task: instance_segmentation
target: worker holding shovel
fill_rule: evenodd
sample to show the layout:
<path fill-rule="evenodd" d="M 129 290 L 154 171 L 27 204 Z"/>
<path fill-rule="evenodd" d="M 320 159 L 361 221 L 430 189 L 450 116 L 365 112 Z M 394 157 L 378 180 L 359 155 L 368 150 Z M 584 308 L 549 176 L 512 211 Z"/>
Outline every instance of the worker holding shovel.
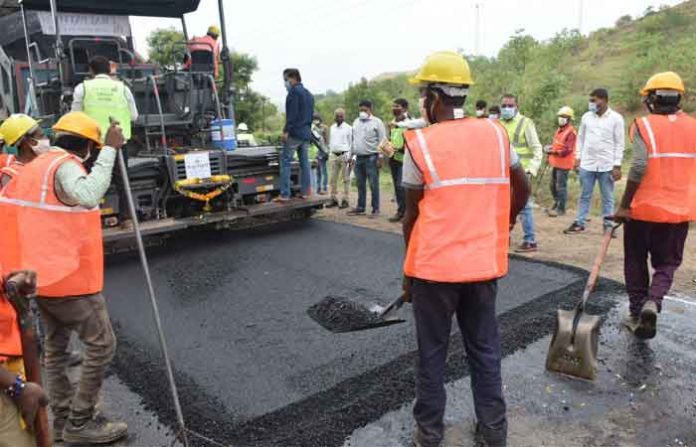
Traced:
<path fill-rule="evenodd" d="M 661 311 L 663 298 L 671 287 L 675 272 L 681 263 L 690 221 L 696 221 L 696 120 L 680 110 L 680 104 L 686 90 L 681 78 L 674 72 L 658 73 L 650 78 L 641 92 L 650 115 L 636 119 L 632 134 L 633 142 L 633 159 L 625 193 L 615 217 L 624 222 L 625 280 L 630 302 L 630 313 L 624 323 L 638 338 L 649 339 L 656 335 L 657 314 Z M 648 255 L 654 271 L 651 281 L 648 263 Z"/>
<path fill-rule="evenodd" d="M 431 126 L 405 132 L 406 152 L 404 158 L 403 184 L 406 190 L 406 211 L 403 226 L 407 248 L 404 270 L 405 299 L 413 302 L 418 344 L 418 363 L 416 401 L 413 413 L 417 424 L 415 444 L 424 447 L 440 446 L 444 436 L 443 419 L 446 401 L 444 379 L 452 316 L 456 314 L 471 369 L 472 388 L 478 422 L 476 432 L 478 445 L 501 447 L 506 445 L 507 433 L 506 409 L 502 391 L 501 366 L 502 355 L 495 311 L 497 279 L 507 274 L 509 231 L 529 197 L 530 189 L 525 172 L 511 146 L 504 127 L 488 119 L 465 118 L 463 109 L 470 85 L 474 83 L 466 60 L 456 52 L 437 52 L 428 57 L 418 73 L 411 82 L 421 88 L 421 114 Z M 466 206 L 452 206 L 455 202 Z"/>
<path fill-rule="evenodd" d="M 54 438 L 58 441 L 91 445 L 114 442 L 127 434 L 127 424 L 110 421 L 95 410 L 105 373 L 115 353 L 116 341 L 102 292 L 103 286 L 104 260 L 99 205 L 110 184 L 117 153 L 126 142 L 118 123 L 111 124 L 102 143 L 100 124 L 82 112 L 71 112 L 62 117 L 53 127 L 56 145 L 30 163 L 7 186 L 0 195 L 0 224 L 6 233 L 2 240 L 4 248 L 0 253 L 3 266 L 30 268 L 38 274 L 38 305 L 46 332 L 45 347 L 45 363 L 52 410 L 54 415 Z M 72 332 L 76 332 L 86 348 L 81 377 L 77 386 L 73 386 L 67 375 L 69 356 L 66 351 Z M 89 174 L 83 164 L 88 161 L 93 164 Z"/>

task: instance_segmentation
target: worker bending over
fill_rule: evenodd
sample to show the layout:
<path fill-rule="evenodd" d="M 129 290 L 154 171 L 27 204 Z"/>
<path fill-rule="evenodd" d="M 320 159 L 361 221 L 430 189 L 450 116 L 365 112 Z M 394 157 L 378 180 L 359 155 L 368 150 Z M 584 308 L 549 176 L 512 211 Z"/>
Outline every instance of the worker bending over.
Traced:
<path fill-rule="evenodd" d="M 501 379 L 501 347 L 495 311 L 497 280 L 508 272 L 508 237 L 517 215 L 527 202 L 530 192 L 526 176 L 502 126 L 487 119 L 464 118 L 464 105 L 469 87 L 473 82 L 467 62 L 456 52 L 438 52 L 429 56 L 412 82 L 421 87 L 422 113 L 431 127 L 406 132 L 403 184 L 406 191 L 406 211 L 403 227 L 407 249 L 404 270 L 405 299 L 413 302 L 418 344 L 417 390 L 414 414 L 417 425 L 415 440 L 416 446 L 429 447 L 440 446 L 444 435 L 443 419 L 446 399 L 444 382 L 452 316 L 456 315 L 471 370 L 471 383 L 477 419 L 476 434 L 478 445 L 498 447 L 506 445 L 507 431 L 506 412 Z M 467 206 L 451 206 L 455 202 Z"/>
<path fill-rule="evenodd" d="M 517 96 L 511 94 L 506 94 L 502 96 L 500 122 L 505 128 L 512 145 L 519 157 L 522 165 L 530 179 L 537 176 L 543 156 L 543 149 L 538 136 L 534 122 L 529 118 L 519 113 Z M 531 198 L 524 208 L 521 214 L 521 218 L 523 230 L 523 242 L 514 251 L 521 253 L 538 251 L 538 244 L 536 239 L 533 202 Z"/>
<path fill-rule="evenodd" d="M 545 150 L 548 156 L 548 164 L 552 166 L 551 187 L 551 191 L 554 202 L 553 208 L 547 212 L 549 217 L 553 217 L 564 216 L 566 212 L 567 192 L 567 185 L 569 173 L 574 167 L 575 159 L 575 150 L 577 137 L 577 133 L 572 124 L 574 113 L 573 109 L 567 106 L 563 106 L 558 112 L 558 128 L 554 137 L 553 144 Z"/>
<path fill-rule="evenodd" d="M 126 143 L 121 130 L 115 123 L 108 130 L 103 148 L 99 123 L 81 112 L 71 112 L 60 119 L 53 127 L 56 146 L 27 165 L 18 176 L 11 181 L 0 195 L 0 224 L 14 237 L 15 245 L 6 253 L 0 253 L 3 265 L 25 264 L 37 272 L 39 282 L 37 301 L 45 329 L 45 367 L 54 421 L 54 438 L 70 443 L 87 444 L 110 443 L 124 436 L 128 430 L 126 424 L 112 422 L 95 411 L 105 372 L 115 353 L 116 341 L 102 293 L 104 261 L 99 205 L 111 182 L 112 172 L 117 153 Z M 68 345 L 72 331 L 76 332 L 85 347 L 82 375 L 75 388 L 67 376 Z M 82 164 L 100 149 L 89 174 Z"/>
<path fill-rule="evenodd" d="M 25 296 L 33 294 L 35 287 L 35 275 L 24 272 L 19 272 L 6 277 L 0 275 L 0 391 L 0 438 L 0 447 L 36 447 L 36 441 L 32 432 L 36 414 L 39 408 L 48 404 L 44 391 L 38 384 L 26 381 L 25 368 L 24 364 L 20 328 L 16 311 L 8 299 L 5 290 L 5 285 L 9 282 L 14 282 L 19 292 Z"/>
<path fill-rule="evenodd" d="M 6 119 L 0 127 L 0 131 L 6 143 L 17 148 L 17 155 L 4 155 L 4 159 L 0 163 L 0 184 L 2 188 L 14 177 L 18 174 L 25 165 L 30 162 L 39 155 L 50 150 L 50 142 L 39 126 L 39 122 L 24 114 L 13 114 Z"/>
<path fill-rule="evenodd" d="M 675 271 L 681 264 L 690 221 L 696 220 L 696 120 L 680 110 L 680 103 L 685 93 L 684 83 L 675 72 L 658 73 L 650 78 L 641 92 L 650 115 L 635 120 L 633 135 L 633 159 L 624 196 L 614 217 L 625 222 L 624 237 L 625 265 L 625 282 L 630 301 L 630 314 L 624 324 L 640 338 L 649 339 L 656 335 L 657 314 L 661 311 L 663 298 L 671 288 Z M 651 282 L 648 262 L 648 255 L 654 271 Z"/>

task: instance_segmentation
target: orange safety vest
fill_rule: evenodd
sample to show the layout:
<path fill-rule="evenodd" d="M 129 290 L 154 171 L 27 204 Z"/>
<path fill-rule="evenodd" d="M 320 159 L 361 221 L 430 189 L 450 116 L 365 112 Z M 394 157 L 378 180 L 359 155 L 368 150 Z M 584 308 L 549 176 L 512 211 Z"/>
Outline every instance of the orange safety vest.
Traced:
<path fill-rule="evenodd" d="M 11 154 L 4 163 L 0 163 L 2 166 L 0 169 L 0 190 L 4 188 L 8 184 L 10 180 L 17 176 L 21 171 L 24 165 L 18 162 L 16 158 Z"/>
<path fill-rule="evenodd" d="M 636 127 L 648 147 L 648 158 L 647 171 L 631 204 L 631 215 L 634 219 L 651 222 L 670 223 L 678 223 L 696 221 L 696 120 L 682 112 L 672 115 L 658 115 L 654 114 L 635 120 Z"/>
<path fill-rule="evenodd" d="M 25 269 L 37 271 L 38 295 L 42 297 L 67 297 L 94 294 L 102 291 L 104 264 L 100 212 L 98 208 L 88 209 L 78 206 L 67 206 L 60 201 L 55 192 L 55 173 L 63 163 L 73 160 L 81 164 L 78 158 L 59 148 L 55 148 L 39 156 L 23 168 L 21 174 L 14 178 L 0 193 L 0 226 L 4 234 L 0 241 L 0 261 L 5 271 Z"/>
<path fill-rule="evenodd" d="M 575 147 L 573 147 L 571 152 L 567 155 L 562 157 L 551 153 L 548 158 L 549 163 L 551 166 L 559 169 L 570 170 L 574 168 L 575 158 Z M 561 151 L 565 149 L 565 144 L 567 137 L 571 134 L 577 135 L 576 129 L 572 125 L 568 124 L 562 128 L 557 129 L 552 146 L 552 150 L 557 151 Z"/>
<path fill-rule="evenodd" d="M 21 336 L 17 316 L 14 308 L 7 298 L 2 290 L 0 290 L 0 361 L 4 361 L 9 357 L 20 357 L 22 353 Z"/>
<path fill-rule="evenodd" d="M 424 129 L 405 132 L 405 138 L 410 155 L 424 177 L 425 192 L 419 206 L 419 214 L 410 237 L 404 267 L 407 276 L 424 280 L 449 283 L 478 282 L 502 277 L 507 273 L 511 192 L 509 168 L 510 160 L 510 143 L 504 127 L 490 120 L 466 118 L 434 125 Z"/>
<path fill-rule="evenodd" d="M 188 49 L 190 53 L 198 51 L 213 52 L 214 72 L 215 77 L 217 78 L 219 74 L 219 67 L 220 49 L 218 41 L 209 35 L 199 37 L 195 37 L 189 40 L 188 45 Z M 190 58 L 183 67 L 190 68 L 191 64 Z"/>

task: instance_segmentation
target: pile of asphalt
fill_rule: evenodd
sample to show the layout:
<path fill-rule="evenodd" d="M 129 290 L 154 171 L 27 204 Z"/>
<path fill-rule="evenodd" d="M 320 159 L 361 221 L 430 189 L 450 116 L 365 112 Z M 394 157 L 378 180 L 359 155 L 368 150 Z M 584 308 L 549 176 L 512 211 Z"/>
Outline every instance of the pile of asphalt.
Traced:
<path fill-rule="evenodd" d="M 307 312 L 310 317 L 326 329 L 335 333 L 340 333 L 361 330 L 369 327 L 373 327 L 383 322 L 383 320 L 377 312 L 373 312 L 364 305 L 350 300 L 344 297 L 328 296 L 316 304 L 308 308 Z"/>
<path fill-rule="evenodd" d="M 415 395 L 415 347 L 412 323 L 356 334 L 332 335 L 311 321 L 304 312 L 317 299 L 306 295 L 307 280 L 327 295 L 349 289 L 374 301 L 381 296 L 392 296 L 400 283 L 399 270 L 402 248 L 397 236 L 339 225 L 313 221 L 301 226 L 290 224 L 271 229 L 243 231 L 234 235 L 177 241 L 152 256 L 158 286 L 164 289 L 165 272 L 172 278 L 188 279 L 185 297 L 173 292 L 160 300 L 168 336 L 185 417 L 190 428 L 217 441 L 242 446 L 326 447 L 342 445 L 349 433 L 412 400 Z M 586 272 L 579 269 L 515 259 L 508 279 L 502 281 L 498 305 L 504 356 L 512 353 L 553 332 L 557 307 L 573 308 L 583 291 Z M 140 296 L 119 304 L 115 292 L 135 293 L 134 277 L 137 273 L 133 258 L 113 262 L 110 267 L 119 284 L 107 294 L 120 343 L 113 371 L 167 424 L 175 426 L 173 408 L 161 360 Z M 274 323 L 265 329 L 283 329 L 271 340 L 264 340 L 265 332 L 255 332 L 261 320 L 245 321 L 246 295 L 235 309 L 225 309 L 234 301 L 218 301 L 225 292 L 218 283 L 235 279 L 228 289 L 265 291 L 270 294 L 260 297 L 257 312 Z M 461 338 L 453 337 L 446 375 L 448 382 L 469 374 Z M 600 298 L 621 289 L 617 283 L 601 281 L 587 311 L 604 315 L 614 304 L 614 300 Z M 235 348 L 259 346 L 243 363 L 234 356 Z M 295 277 L 280 278 L 275 290 L 270 268 Z M 275 346 L 290 343 L 292 359 L 285 358 Z M 228 251 L 244 259 L 244 264 L 217 257 Z M 287 368 L 278 383 L 271 372 L 273 368 Z M 350 283 L 330 290 L 331 285 L 344 279 L 348 269 Z M 200 319 L 200 333 L 187 334 L 194 329 L 193 319 Z M 213 279 L 191 273 L 210 269 Z M 330 360 L 311 363 L 334 352 L 338 354 Z M 293 362 L 308 362 L 305 368 L 294 369 Z M 393 263 L 394 273 L 378 266 Z M 239 334 L 250 333 L 249 338 L 228 339 Z M 260 275 L 245 263 L 255 262 Z M 184 261 L 196 269 L 178 268 Z M 252 386 L 258 395 L 243 393 Z M 255 378 L 243 370 L 258 372 Z M 215 350 L 213 346 L 225 347 L 228 351 Z M 372 288 L 360 288 L 361 284 L 371 284 Z M 306 265 L 316 259 L 316 266 Z M 313 269 L 325 270 L 318 275 Z"/>

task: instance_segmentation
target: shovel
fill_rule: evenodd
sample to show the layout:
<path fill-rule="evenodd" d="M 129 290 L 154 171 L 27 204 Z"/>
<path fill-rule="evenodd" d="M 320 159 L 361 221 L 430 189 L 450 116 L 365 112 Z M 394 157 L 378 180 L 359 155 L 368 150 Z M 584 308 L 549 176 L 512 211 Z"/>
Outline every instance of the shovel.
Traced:
<path fill-rule="evenodd" d="M 546 370 L 582 379 L 593 380 L 596 376 L 600 316 L 585 314 L 585 308 L 587 301 L 597 282 L 601 268 L 603 262 L 614 234 L 621 224 L 619 224 L 605 230 L 600 250 L 595 260 L 580 302 L 574 310 L 565 310 L 559 309 L 557 315 L 557 326 L 551 342 L 546 361 Z"/>
<path fill-rule="evenodd" d="M 373 309 L 344 297 L 328 296 L 307 310 L 310 317 L 326 329 L 335 333 L 353 332 L 383 327 L 405 322 L 407 320 L 396 318 L 386 318 L 390 313 L 401 308 L 404 302 L 402 295 L 385 307 L 375 306 Z"/>

